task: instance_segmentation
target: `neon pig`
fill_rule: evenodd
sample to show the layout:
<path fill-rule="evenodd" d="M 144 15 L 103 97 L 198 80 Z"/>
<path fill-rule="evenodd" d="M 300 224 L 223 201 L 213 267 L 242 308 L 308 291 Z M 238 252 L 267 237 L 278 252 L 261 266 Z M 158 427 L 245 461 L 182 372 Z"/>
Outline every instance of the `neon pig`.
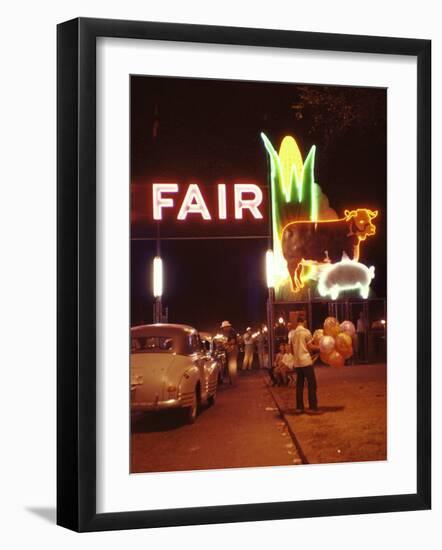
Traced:
<path fill-rule="evenodd" d="M 368 267 L 365 265 L 349 258 L 344 255 L 341 261 L 324 267 L 319 278 L 318 289 L 320 295 L 324 297 L 330 295 L 333 301 L 339 297 L 340 292 L 347 290 L 359 289 L 360 294 L 363 299 L 367 299 L 369 294 L 370 284 L 375 275 L 375 270 L 374 266 Z"/>
<path fill-rule="evenodd" d="M 259 208 L 261 206 L 263 199 L 262 191 L 258 185 L 251 183 L 235 183 L 230 187 L 233 187 L 234 201 L 234 219 L 243 219 L 243 214 L 244 210 L 248 210 L 255 219 L 262 219 L 263 216 Z M 182 221 L 193 215 L 199 216 L 204 220 L 212 220 L 212 215 L 209 210 L 199 185 L 195 183 L 188 184 L 186 193 L 178 211 L 177 219 Z M 173 195 L 179 192 L 180 188 L 178 183 L 152 183 L 153 220 L 163 220 L 163 210 L 166 208 L 175 208 L 175 200 Z M 227 199 L 227 185 L 218 183 L 217 188 L 218 209 L 214 217 L 220 220 L 224 220 L 228 219 Z"/>

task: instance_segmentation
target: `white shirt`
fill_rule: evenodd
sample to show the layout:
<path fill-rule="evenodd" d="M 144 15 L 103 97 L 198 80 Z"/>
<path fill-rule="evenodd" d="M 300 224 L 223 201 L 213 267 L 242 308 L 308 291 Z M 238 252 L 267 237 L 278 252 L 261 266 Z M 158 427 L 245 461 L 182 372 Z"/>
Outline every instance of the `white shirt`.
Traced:
<path fill-rule="evenodd" d="M 301 325 L 299 325 L 293 332 L 291 339 L 289 341 L 291 345 L 293 350 L 294 362 L 294 367 L 303 367 L 312 365 L 313 363 L 311 356 L 308 349 L 307 345 L 312 339 L 312 335 L 310 331 Z"/>
<path fill-rule="evenodd" d="M 253 347 L 254 344 L 254 340 L 252 335 L 247 332 L 243 335 L 243 339 L 245 346 L 252 347 Z"/>
<path fill-rule="evenodd" d="M 290 369 L 293 369 L 295 365 L 294 361 L 294 357 L 293 354 L 289 353 L 285 353 L 282 358 L 282 361 L 285 366 Z"/>

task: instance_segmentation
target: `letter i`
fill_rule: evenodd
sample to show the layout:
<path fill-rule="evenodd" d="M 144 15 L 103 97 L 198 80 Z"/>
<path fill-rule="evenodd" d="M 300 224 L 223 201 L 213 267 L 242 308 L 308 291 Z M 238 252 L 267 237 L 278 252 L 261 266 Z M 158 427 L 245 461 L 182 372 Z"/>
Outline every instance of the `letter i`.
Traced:
<path fill-rule="evenodd" d="M 227 218 L 226 197 L 226 185 L 224 184 L 219 184 L 218 187 L 218 208 L 219 220 L 223 219 L 223 220 Z"/>

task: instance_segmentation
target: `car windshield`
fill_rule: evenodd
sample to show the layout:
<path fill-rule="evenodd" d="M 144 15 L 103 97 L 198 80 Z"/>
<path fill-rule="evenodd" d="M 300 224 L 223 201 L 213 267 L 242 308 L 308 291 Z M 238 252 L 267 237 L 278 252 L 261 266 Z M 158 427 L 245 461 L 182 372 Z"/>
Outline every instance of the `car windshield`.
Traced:
<path fill-rule="evenodd" d="M 147 336 L 142 337 L 131 337 L 131 353 L 147 353 L 152 352 L 154 353 L 171 351 L 173 346 L 173 341 L 171 337 L 163 336 Z"/>

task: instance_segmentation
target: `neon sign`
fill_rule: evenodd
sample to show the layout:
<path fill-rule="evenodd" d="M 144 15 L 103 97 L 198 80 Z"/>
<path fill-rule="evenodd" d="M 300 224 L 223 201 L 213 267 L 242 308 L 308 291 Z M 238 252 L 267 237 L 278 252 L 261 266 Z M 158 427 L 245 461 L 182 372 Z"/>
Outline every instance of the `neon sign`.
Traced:
<path fill-rule="evenodd" d="M 197 184 L 190 184 L 188 188 L 177 217 L 178 220 L 185 220 L 189 214 L 197 214 L 201 215 L 203 219 L 210 220 L 211 216 L 209 212 L 200 190 Z"/>
<path fill-rule="evenodd" d="M 162 219 L 162 208 L 170 208 L 174 206 L 174 202 L 172 198 L 168 197 L 168 198 L 163 197 L 163 193 L 178 193 L 178 184 L 174 183 L 155 183 L 152 185 L 153 197 L 153 217 L 156 221 Z"/>
<path fill-rule="evenodd" d="M 364 241 L 367 237 L 375 234 L 376 229 L 372 221 L 377 215 L 378 211 L 374 212 L 368 209 L 359 209 L 351 211 L 346 210 L 346 217 L 335 220 L 295 221 L 288 224 L 282 229 L 281 240 L 282 252 L 287 264 L 293 287 L 295 292 L 304 286 L 306 280 L 308 279 L 304 273 L 304 267 L 320 264 L 328 264 L 340 261 L 343 253 L 357 261 L 360 254 L 359 249 L 361 241 Z"/>
<path fill-rule="evenodd" d="M 341 292 L 347 290 L 359 289 L 361 297 L 364 299 L 368 298 L 371 281 L 374 277 L 375 266 L 368 267 L 354 260 L 350 260 L 348 257 L 344 257 L 341 261 L 334 264 L 329 265 L 322 270 L 319 277 L 318 288 L 320 295 L 324 297 L 328 295 L 335 301 Z"/>
<path fill-rule="evenodd" d="M 278 153 L 264 133 L 260 134 L 270 159 L 270 176 L 274 266 L 274 279 L 276 299 L 291 299 L 311 281 L 319 280 L 318 292 L 323 296 L 328 295 L 335 299 L 341 291 L 359 288 L 362 296 L 368 295 L 368 290 L 371 280 L 374 276 L 374 268 L 368 268 L 360 262 L 360 243 L 376 233 L 376 228 L 372 221 L 378 216 L 378 210 L 373 211 L 367 208 L 360 208 L 353 210 L 345 210 L 344 217 L 339 218 L 336 212 L 330 207 L 328 199 L 315 181 L 314 170 L 316 147 L 312 146 L 304 161 L 296 140 L 291 136 L 284 137 Z M 355 280 L 348 281 L 350 272 Z"/>
<path fill-rule="evenodd" d="M 204 220 L 227 220 L 230 213 L 227 207 L 227 186 L 223 184 L 217 184 L 217 214 L 211 213 L 198 183 L 190 183 L 188 187 L 175 219 L 182 221 L 196 216 Z M 253 218 L 259 220 L 264 218 L 260 208 L 263 202 L 263 194 L 261 189 L 258 185 L 251 183 L 235 183 L 228 188 L 233 187 L 234 206 L 232 218 L 239 220 L 244 219 L 244 212 L 248 211 Z M 175 209 L 176 204 L 173 196 L 166 196 L 177 194 L 180 190 L 179 183 L 152 183 L 152 214 L 154 220 L 163 220 L 163 210 L 167 208 Z"/>

